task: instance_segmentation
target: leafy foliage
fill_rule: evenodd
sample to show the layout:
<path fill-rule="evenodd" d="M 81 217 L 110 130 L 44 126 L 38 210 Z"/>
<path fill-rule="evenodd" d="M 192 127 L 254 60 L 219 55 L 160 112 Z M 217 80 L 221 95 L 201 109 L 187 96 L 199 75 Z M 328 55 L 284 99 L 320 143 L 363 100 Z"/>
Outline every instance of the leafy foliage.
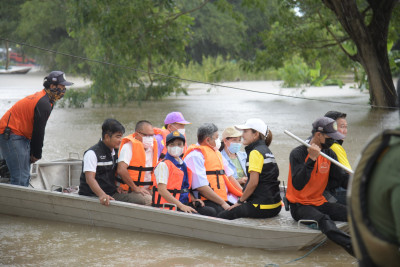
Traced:
<path fill-rule="evenodd" d="M 128 70 L 117 67 L 95 63 L 89 63 L 91 70 L 89 77 L 94 81 L 92 86 L 93 96 L 93 101 L 99 103 L 125 103 L 131 100 L 146 100 L 152 98 L 157 99 L 180 90 L 178 81 L 153 74 L 158 73 L 175 76 L 174 68 L 170 68 L 174 62 L 182 62 L 189 31 L 188 26 L 192 20 L 189 16 L 180 14 L 180 10 L 176 6 L 173 1 L 159 1 L 123 0 L 116 4 L 112 1 L 76 0 L 68 2 L 69 17 L 68 24 L 71 36 L 79 40 L 84 48 L 85 53 L 89 58 L 131 67 L 132 69 Z M 138 72 L 133 69 L 146 70 L 143 72 Z"/>

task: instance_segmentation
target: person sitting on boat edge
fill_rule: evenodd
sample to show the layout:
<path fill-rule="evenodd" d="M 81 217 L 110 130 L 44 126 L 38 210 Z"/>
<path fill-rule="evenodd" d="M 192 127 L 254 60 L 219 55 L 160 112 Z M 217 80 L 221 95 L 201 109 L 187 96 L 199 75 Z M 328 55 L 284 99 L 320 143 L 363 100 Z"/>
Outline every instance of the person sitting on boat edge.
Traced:
<path fill-rule="evenodd" d="M 199 127 L 197 132 L 198 144 L 189 146 L 187 151 L 184 156 L 184 161 L 193 174 L 192 181 L 192 187 L 195 197 L 204 201 L 205 205 L 214 209 L 215 211 L 215 216 L 220 212 L 229 208 L 230 206 L 228 202 L 232 204 L 236 203 L 238 197 L 242 195 L 242 188 L 233 176 L 233 171 L 229 168 L 227 163 L 215 145 L 218 138 L 218 128 L 212 123 L 205 123 Z M 203 214 L 201 208 L 197 211 L 201 214 Z"/>
<path fill-rule="evenodd" d="M 177 130 L 167 135 L 166 140 L 167 152 L 164 159 L 160 162 L 158 164 L 154 171 L 156 179 L 156 184 L 153 188 L 152 206 L 161 208 L 165 203 L 170 203 L 175 205 L 179 211 L 190 213 L 197 213 L 196 208 L 202 209 L 202 213 L 206 215 L 213 215 L 213 209 L 209 207 L 205 207 L 203 201 L 199 199 L 194 199 L 190 192 L 192 181 L 192 173 L 180 157 L 182 155 L 185 143 L 185 136 L 178 132 Z M 165 207 L 171 209 L 174 207 L 165 204 Z"/>
<path fill-rule="evenodd" d="M 117 172 L 120 177 L 116 179 L 120 184 L 121 188 L 126 191 L 131 191 L 136 197 L 136 202 L 134 203 L 151 206 L 151 190 L 155 180 L 154 173 L 154 169 L 158 162 L 157 151 L 157 142 L 154 137 L 153 125 L 148 121 L 142 120 L 136 124 L 134 133 L 123 138 L 120 146 Z"/>
<path fill-rule="evenodd" d="M 347 221 L 347 210 L 346 206 L 339 203 L 331 203 L 326 200 L 323 193 L 329 183 L 346 187 L 349 179 L 349 174 L 320 155 L 321 150 L 326 154 L 336 160 L 336 155 L 330 148 L 334 140 L 342 140 L 344 136 L 338 132 L 335 120 L 326 117 L 322 117 L 314 121 L 312 125 L 312 137 L 310 141 L 310 149 L 303 145 L 296 147 L 291 151 L 289 159 L 290 163 L 289 168 L 288 181 L 286 197 L 289 202 L 291 215 L 297 222 L 302 219 L 317 221 L 320 230 L 331 240 L 345 249 L 349 254 L 354 255 L 351 242 L 350 236 L 336 227 L 334 221 Z"/>
<path fill-rule="evenodd" d="M 84 154 L 82 168 L 82 172 L 80 178 L 79 194 L 89 196 L 98 196 L 100 204 L 108 206 L 111 200 L 116 200 L 135 203 L 132 194 L 125 194 L 121 189 L 116 186 L 117 153 L 125 129 L 121 123 L 114 119 L 106 119 L 102 125 L 102 138 L 98 143 L 87 150 Z"/>
<path fill-rule="evenodd" d="M 158 144 L 158 156 L 160 160 L 164 158 L 167 152 L 166 140 L 166 136 L 170 133 L 174 131 L 178 131 L 179 132 L 186 137 L 185 132 L 185 125 L 191 124 L 191 122 L 186 121 L 183 116 L 181 112 L 172 112 L 168 114 L 167 115 L 164 121 L 164 125 L 161 129 L 159 128 L 154 128 L 155 136 L 156 139 Z M 183 153 L 185 153 L 187 149 L 187 144 L 185 143 L 184 149 Z"/>
<path fill-rule="evenodd" d="M 66 91 L 66 87 L 74 84 L 66 80 L 64 72 L 60 71 L 52 71 L 49 75 L 45 77 L 43 83 L 44 89 L 20 100 L 13 105 L 3 116 L 0 120 L 0 154 L 5 160 L 10 173 L 10 183 L 16 185 L 25 186 L 29 186 L 30 174 L 30 164 L 34 163 L 42 157 L 42 150 L 46 125 L 55 103 L 57 101 L 63 97 Z"/>
<path fill-rule="evenodd" d="M 279 169 L 274 156 L 270 150 L 269 146 L 272 140 L 272 133 L 262 119 L 253 118 L 247 120 L 244 125 L 236 125 L 235 128 L 243 131 L 243 144 L 247 146 L 245 148 L 247 156 L 246 160 L 247 172 L 249 176 L 244 188 L 243 195 L 239 198 L 238 202 L 226 210 L 218 214 L 218 217 L 231 220 L 244 217 L 257 218 L 270 218 L 278 215 L 282 207 L 282 203 L 280 193 L 278 175 L 279 177 Z"/>
<path fill-rule="evenodd" d="M 238 181 L 241 186 L 245 185 L 247 181 L 246 166 L 246 160 L 247 156 L 245 152 L 240 150 L 242 145 L 241 140 L 242 132 L 237 130 L 232 126 L 225 129 L 222 134 L 222 139 L 221 146 L 219 149 L 222 155 L 226 160 L 230 169 L 234 172 L 233 174 L 234 178 Z"/>
<path fill-rule="evenodd" d="M 332 119 L 336 121 L 337 125 L 337 131 L 344 135 L 346 138 L 348 125 L 346 120 L 347 114 L 341 112 L 335 111 L 328 111 L 324 116 Z M 334 151 L 337 157 L 339 162 L 350 169 L 352 168 L 348 160 L 346 151 L 343 147 L 343 139 L 339 140 L 335 140 L 335 141 L 330 148 Z M 329 194 L 333 194 L 332 195 L 336 201 L 340 203 L 346 205 L 346 197 L 347 191 L 345 188 L 338 186 L 340 187 L 327 188 Z"/>

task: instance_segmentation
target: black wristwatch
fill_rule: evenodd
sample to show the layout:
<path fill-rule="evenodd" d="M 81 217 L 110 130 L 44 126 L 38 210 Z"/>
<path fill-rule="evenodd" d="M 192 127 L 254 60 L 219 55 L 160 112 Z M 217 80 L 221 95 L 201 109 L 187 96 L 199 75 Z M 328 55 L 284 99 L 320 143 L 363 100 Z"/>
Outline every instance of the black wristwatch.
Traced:
<path fill-rule="evenodd" d="M 245 201 L 241 201 L 239 197 L 237 203 L 241 204 L 245 203 Z"/>

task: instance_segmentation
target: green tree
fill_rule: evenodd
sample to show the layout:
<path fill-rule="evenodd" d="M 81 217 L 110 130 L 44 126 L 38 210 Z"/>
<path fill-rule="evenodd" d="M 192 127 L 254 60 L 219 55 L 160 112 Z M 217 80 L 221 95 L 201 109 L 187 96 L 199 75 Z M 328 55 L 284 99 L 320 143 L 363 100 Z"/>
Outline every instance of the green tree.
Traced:
<path fill-rule="evenodd" d="M 20 7 L 24 2 L 24 0 L 16 0 L 14 1 L 0 1 L 0 36 L 9 38 L 10 39 L 15 37 L 15 33 L 19 23 L 20 19 L 19 11 Z M 5 55 L 5 67 L 7 70 L 8 66 L 9 52 L 10 44 L 8 41 L 4 41 Z"/>
<path fill-rule="evenodd" d="M 19 39 L 29 44 L 35 45 L 60 52 L 71 53 L 77 55 L 82 55 L 83 49 L 79 46 L 79 42 L 71 38 L 66 28 L 67 12 L 67 0 L 44 1 L 38 0 L 30 0 L 22 4 L 20 10 L 15 10 L 21 16 L 16 33 Z M 51 53 L 30 48 L 25 49 L 35 56 L 38 62 L 48 70 L 61 69 L 66 72 L 71 73 L 78 73 L 87 72 L 87 65 L 83 62 L 79 62 L 74 58 L 63 56 L 65 55 Z"/>
<path fill-rule="evenodd" d="M 352 62 L 360 63 L 368 77 L 371 104 L 379 106 L 392 107 L 396 105 L 396 95 L 392 79 L 388 56 L 388 44 L 392 43 L 399 35 L 399 27 L 390 26 L 390 21 L 394 25 L 398 25 L 400 18 L 396 0 L 358 1 L 353 0 L 337 1 L 329 1 L 305 0 L 301 1 L 287 0 L 281 2 L 279 16 L 274 18 L 275 22 L 270 30 L 265 31 L 262 35 L 264 39 L 265 49 L 258 50 L 254 65 L 257 69 L 272 66 L 282 66 L 283 62 L 297 54 L 305 58 L 308 64 L 319 60 L 321 64 L 321 71 L 323 72 L 329 69 L 337 69 L 334 65 L 345 67 L 356 65 Z M 392 17 L 392 12 L 397 15 Z M 353 52 L 348 49 L 353 47 Z"/>
<path fill-rule="evenodd" d="M 192 13 L 191 16 L 193 16 L 194 22 L 190 29 L 192 33 L 190 41 L 187 46 L 186 50 L 189 56 L 188 60 L 192 59 L 201 64 L 203 58 L 221 56 L 226 57 L 236 58 L 239 56 L 241 49 L 241 44 L 245 38 L 246 26 L 242 17 L 238 12 L 234 17 L 231 12 L 224 12 L 224 6 L 218 5 L 218 1 L 213 4 L 208 4 Z M 202 1 L 183 1 L 182 6 L 186 9 L 191 9 L 200 4 Z"/>
<path fill-rule="evenodd" d="M 174 1 L 160 1 L 124 0 L 118 1 L 77 0 L 68 2 L 68 27 L 71 36 L 77 40 L 84 48 L 85 53 L 89 58 L 144 70 L 146 72 L 140 72 L 112 66 L 94 63 L 90 63 L 91 69 L 89 76 L 93 82 L 93 101 L 101 103 L 119 103 L 134 100 L 146 100 L 152 98 L 160 98 L 174 92 L 182 91 L 177 80 L 172 79 L 162 76 L 155 75 L 152 73 L 162 73 L 168 75 L 176 76 L 173 66 L 173 62 L 182 62 L 184 58 L 184 49 L 188 42 L 189 30 L 188 25 L 193 21 L 190 17 L 179 10 Z"/>

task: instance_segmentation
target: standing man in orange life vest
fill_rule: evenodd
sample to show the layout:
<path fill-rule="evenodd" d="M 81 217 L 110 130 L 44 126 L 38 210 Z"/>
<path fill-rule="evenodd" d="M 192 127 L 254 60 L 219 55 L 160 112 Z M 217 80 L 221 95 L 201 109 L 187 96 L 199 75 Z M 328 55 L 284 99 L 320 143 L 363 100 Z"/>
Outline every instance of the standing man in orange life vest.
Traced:
<path fill-rule="evenodd" d="M 354 255 L 351 242 L 350 236 L 336 227 L 334 221 L 347 221 L 347 210 L 346 206 L 341 204 L 328 202 L 323 193 L 327 187 L 341 186 L 347 188 L 349 174 L 320 155 L 321 151 L 337 161 L 336 155 L 330 148 L 334 141 L 343 139 L 344 137 L 337 129 L 336 121 L 327 117 L 321 117 L 312 124 L 312 137 L 310 141 L 310 149 L 303 145 L 299 146 L 292 150 L 290 157 L 290 163 L 286 198 L 290 203 L 290 209 L 292 217 L 297 221 L 302 219 L 313 220 L 317 221 L 320 229 L 328 238 L 345 249 L 349 254 Z"/>
<path fill-rule="evenodd" d="M 120 146 L 117 172 L 121 179 L 116 178 L 121 184 L 120 186 L 123 190 L 130 191 L 136 196 L 136 200 L 134 203 L 145 205 L 151 205 L 152 199 L 151 190 L 155 181 L 154 173 L 154 169 L 158 162 L 157 151 L 157 142 L 154 137 L 154 133 L 152 124 L 149 121 L 143 120 L 137 123 L 135 127 L 135 133 L 132 134 L 123 138 Z"/>
<path fill-rule="evenodd" d="M 163 159 L 165 156 L 167 152 L 166 140 L 166 136 L 170 133 L 174 131 L 177 131 L 186 137 L 185 132 L 185 125 L 190 124 L 192 123 L 187 121 L 186 121 L 183 116 L 181 112 L 172 112 L 168 114 L 167 115 L 164 121 L 164 126 L 162 129 L 156 128 L 154 128 L 155 136 L 156 139 L 158 144 L 158 155 L 159 159 Z M 185 142 L 185 145 L 183 153 L 185 153 L 187 149 L 187 145 Z"/>
<path fill-rule="evenodd" d="M 204 215 L 215 216 L 220 212 L 229 208 L 231 204 L 235 204 L 237 200 L 242 194 L 242 188 L 233 176 L 233 171 L 228 167 L 228 163 L 222 156 L 218 149 L 216 141 L 218 138 L 218 129 L 213 123 L 205 123 L 197 130 L 198 144 L 189 146 L 187 151 L 184 156 L 184 161 L 192 173 L 192 189 L 195 197 L 203 200 L 206 207 L 212 207 L 215 211 L 215 215 L 206 214 Z M 203 214 L 201 209 L 196 210 L 201 214 Z"/>
<path fill-rule="evenodd" d="M 43 90 L 18 101 L 4 114 L 0 121 L 0 154 L 5 160 L 11 175 L 10 180 L 11 184 L 25 186 L 29 186 L 30 172 L 30 163 L 33 163 L 42 158 L 42 150 L 46 124 L 54 105 L 54 103 L 63 97 L 66 91 L 66 87 L 74 84 L 65 80 L 64 72 L 60 71 L 52 71 L 49 75 L 44 78 Z"/>

